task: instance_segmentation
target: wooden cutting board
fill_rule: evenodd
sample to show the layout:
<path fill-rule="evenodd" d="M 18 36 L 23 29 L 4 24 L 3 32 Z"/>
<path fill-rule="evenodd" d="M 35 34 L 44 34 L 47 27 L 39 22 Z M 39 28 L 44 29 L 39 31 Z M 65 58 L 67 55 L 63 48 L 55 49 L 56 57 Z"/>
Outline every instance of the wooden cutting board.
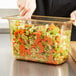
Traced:
<path fill-rule="evenodd" d="M 71 41 L 71 51 L 69 52 L 72 58 L 76 61 L 76 41 Z"/>

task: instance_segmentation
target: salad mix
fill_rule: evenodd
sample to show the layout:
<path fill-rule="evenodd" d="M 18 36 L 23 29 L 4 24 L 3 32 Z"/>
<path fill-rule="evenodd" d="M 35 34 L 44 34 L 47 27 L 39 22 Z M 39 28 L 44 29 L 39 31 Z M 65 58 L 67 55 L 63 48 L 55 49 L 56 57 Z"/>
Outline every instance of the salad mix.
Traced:
<path fill-rule="evenodd" d="M 69 46 L 70 40 L 70 32 L 71 32 L 70 30 L 66 30 L 60 29 L 61 28 L 57 26 L 59 25 L 51 24 L 42 25 L 26 24 L 26 23 L 22 21 L 17 20 L 13 22 L 10 27 L 11 29 L 12 41 L 13 53 L 14 55 L 17 59 L 26 60 L 34 61 L 39 62 L 53 64 L 60 64 L 66 61 L 68 57 Z"/>

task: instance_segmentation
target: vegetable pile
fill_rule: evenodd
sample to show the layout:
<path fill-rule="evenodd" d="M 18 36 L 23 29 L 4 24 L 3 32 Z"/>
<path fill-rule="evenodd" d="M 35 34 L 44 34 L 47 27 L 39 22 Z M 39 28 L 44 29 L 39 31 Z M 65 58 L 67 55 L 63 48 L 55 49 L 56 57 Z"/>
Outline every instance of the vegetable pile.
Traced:
<path fill-rule="evenodd" d="M 18 59 L 27 60 L 39 62 L 53 64 L 60 64 L 66 61 L 68 57 L 69 46 L 70 40 L 70 32 L 72 31 L 68 30 L 65 30 L 64 32 L 64 30 L 59 28 L 57 25 L 53 24 L 39 25 L 29 24 L 25 24 L 25 22 L 21 21 L 15 21 L 11 24 L 10 28 L 11 27 L 12 42 L 13 52 L 14 56 Z"/>

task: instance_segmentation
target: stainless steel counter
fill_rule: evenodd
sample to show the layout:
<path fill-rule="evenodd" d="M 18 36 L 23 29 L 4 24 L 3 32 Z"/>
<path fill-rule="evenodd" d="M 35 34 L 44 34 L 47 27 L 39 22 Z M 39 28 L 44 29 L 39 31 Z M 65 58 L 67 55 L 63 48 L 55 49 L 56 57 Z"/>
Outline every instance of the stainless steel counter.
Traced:
<path fill-rule="evenodd" d="M 72 61 L 74 60 L 71 59 L 71 57 L 69 57 L 69 60 L 65 63 L 61 65 L 57 66 L 42 64 L 30 62 L 22 61 L 15 60 L 12 56 L 12 53 L 10 45 L 10 39 L 9 34 L 0 34 L 0 76 L 76 76 L 76 63 Z"/>

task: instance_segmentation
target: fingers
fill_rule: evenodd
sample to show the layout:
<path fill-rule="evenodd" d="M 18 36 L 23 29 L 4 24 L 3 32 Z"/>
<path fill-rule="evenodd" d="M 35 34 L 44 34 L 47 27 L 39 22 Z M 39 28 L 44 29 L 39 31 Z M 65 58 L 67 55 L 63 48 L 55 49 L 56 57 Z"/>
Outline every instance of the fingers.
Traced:
<path fill-rule="evenodd" d="M 24 16 L 27 12 L 27 10 L 23 9 L 20 11 L 20 16 Z"/>
<path fill-rule="evenodd" d="M 25 16 L 23 18 L 27 19 L 31 19 L 31 17 L 33 13 L 33 11 L 31 11 L 31 10 L 26 8 L 23 6 L 17 5 L 19 6 L 20 16 Z"/>
<path fill-rule="evenodd" d="M 21 10 L 20 15 L 25 17 L 22 18 L 27 19 L 31 19 L 31 17 L 35 9 L 25 9 L 25 8 Z"/>
<path fill-rule="evenodd" d="M 24 6 L 20 6 L 19 9 L 20 12 L 26 8 Z"/>
<path fill-rule="evenodd" d="M 33 11 L 28 10 L 24 16 L 23 18 L 26 19 L 31 19 L 31 17 L 33 13 Z"/>
<path fill-rule="evenodd" d="M 32 3 L 31 0 L 18 0 L 17 4 L 19 8 L 20 14 L 22 16 L 24 17 L 22 18 L 29 19 L 30 19 L 33 13 L 36 8 L 36 0 L 32 0 Z"/>
<path fill-rule="evenodd" d="M 71 16 L 71 20 L 73 20 L 73 23 L 76 27 L 76 11 L 73 11 L 70 16 Z"/>

